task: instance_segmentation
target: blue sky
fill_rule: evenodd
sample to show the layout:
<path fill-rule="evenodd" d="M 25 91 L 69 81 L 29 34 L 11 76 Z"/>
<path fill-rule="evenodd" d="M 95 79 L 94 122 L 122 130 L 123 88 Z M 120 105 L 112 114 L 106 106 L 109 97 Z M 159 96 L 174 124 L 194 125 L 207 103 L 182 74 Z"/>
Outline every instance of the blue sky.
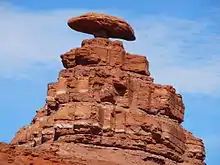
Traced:
<path fill-rule="evenodd" d="M 0 89 L 2 93 L 0 97 L 1 106 L 0 127 L 0 141 L 9 142 L 19 128 L 29 123 L 35 114 L 36 110 L 42 107 L 45 102 L 47 83 L 56 81 L 59 71 L 62 67 L 60 61 L 59 55 L 71 49 L 80 45 L 82 40 L 91 36 L 71 31 L 66 25 L 66 20 L 71 17 L 90 11 L 97 11 L 119 16 L 125 19 L 134 27 L 138 41 L 132 42 L 124 42 L 126 49 L 131 52 L 147 56 L 150 63 L 150 70 L 154 78 L 156 83 L 165 84 L 172 84 L 183 97 L 186 106 L 184 127 L 193 132 L 193 134 L 203 139 L 206 146 L 207 157 L 206 161 L 208 165 L 215 165 L 220 164 L 220 157 L 219 153 L 220 147 L 220 109 L 220 25 L 219 21 L 220 17 L 220 0 L 181 0 L 177 1 L 173 0 L 160 0 L 149 1 L 145 0 L 133 1 L 119 1 L 113 0 L 104 2 L 103 0 L 91 0 L 78 1 L 66 0 L 62 1 L 50 0 L 40 0 L 36 1 L 24 0 L 0 0 L 0 18 L 1 22 L 0 31 L 0 52 L 1 56 L 0 65 Z"/>

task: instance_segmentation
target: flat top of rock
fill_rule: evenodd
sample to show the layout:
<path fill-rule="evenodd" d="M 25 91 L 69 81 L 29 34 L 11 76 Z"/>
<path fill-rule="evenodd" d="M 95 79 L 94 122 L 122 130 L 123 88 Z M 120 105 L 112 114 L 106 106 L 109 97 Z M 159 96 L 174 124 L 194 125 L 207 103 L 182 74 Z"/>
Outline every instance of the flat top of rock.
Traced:
<path fill-rule="evenodd" d="M 72 29 L 81 32 L 89 34 L 92 34 L 97 37 L 116 38 L 124 39 L 125 40 L 132 41 L 136 39 L 134 33 L 134 31 L 130 25 L 124 20 L 113 16 L 109 16 L 109 15 L 91 12 L 80 16 L 74 17 L 68 20 L 68 26 Z"/>

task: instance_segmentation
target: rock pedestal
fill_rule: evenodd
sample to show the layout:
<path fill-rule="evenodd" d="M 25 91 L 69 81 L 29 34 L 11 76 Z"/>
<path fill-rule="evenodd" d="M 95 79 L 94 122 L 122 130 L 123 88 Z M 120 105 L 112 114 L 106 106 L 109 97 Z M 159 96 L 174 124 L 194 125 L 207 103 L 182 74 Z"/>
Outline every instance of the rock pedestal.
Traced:
<path fill-rule="evenodd" d="M 92 14 L 69 20 L 69 26 L 76 30 L 93 34 L 97 38 L 84 40 L 79 48 L 73 49 L 66 53 L 61 55 L 62 63 L 65 69 L 60 71 L 57 82 L 49 83 L 46 100 L 46 104 L 39 110 L 30 124 L 20 129 L 9 145 L 4 144 L 0 144 L 0 164 L 6 163 L 37 165 L 71 165 L 75 164 L 80 165 L 190 165 L 204 165 L 205 154 L 203 142 L 184 129 L 181 124 L 184 120 L 184 106 L 181 95 L 177 94 L 175 90 L 172 86 L 155 84 L 150 76 L 148 59 L 146 57 L 129 53 L 124 50 L 123 43 L 119 41 L 114 41 L 107 39 L 113 37 L 119 37 L 129 40 L 135 40 L 133 29 L 127 23 L 121 20 L 102 15 L 97 18 Z M 97 29 L 107 26 L 103 33 L 97 33 Z M 86 21 L 91 23 L 90 29 L 85 29 Z"/>
<path fill-rule="evenodd" d="M 81 48 L 73 49 L 61 56 L 63 65 L 66 69 L 61 70 L 59 74 L 58 82 L 49 84 L 45 106 L 38 111 L 31 124 L 21 129 L 12 141 L 11 144 L 33 148 L 47 144 L 64 144 L 87 145 L 93 148 L 98 148 L 100 152 L 115 151 L 114 155 L 118 160 L 117 151 L 124 151 L 136 159 L 136 164 L 171 165 L 202 164 L 205 157 L 204 147 L 202 141 L 196 138 L 188 132 L 180 125 L 184 119 L 184 106 L 181 95 L 177 94 L 172 86 L 154 84 L 149 71 L 149 64 L 146 57 L 127 53 L 124 49 L 122 42 L 101 38 L 83 40 Z M 132 162 L 123 160 L 124 163 L 128 164 Z"/>

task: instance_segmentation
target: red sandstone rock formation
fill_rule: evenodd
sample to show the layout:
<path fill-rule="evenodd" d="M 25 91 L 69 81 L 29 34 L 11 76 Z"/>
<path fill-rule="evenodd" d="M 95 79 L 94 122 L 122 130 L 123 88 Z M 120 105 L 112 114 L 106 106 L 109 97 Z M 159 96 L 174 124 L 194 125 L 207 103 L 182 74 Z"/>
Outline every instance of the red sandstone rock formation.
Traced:
<path fill-rule="evenodd" d="M 5 163 L 41 165 L 56 165 L 60 164 L 67 165 L 73 164 L 86 165 L 131 165 L 135 164 L 142 165 L 204 165 L 205 154 L 203 142 L 185 130 L 181 125 L 184 119 L 184 106 L 181 95 L 177 94 L 172 86 L 154 84 L 149 71 L 149 64 L 146 57 L 127 53 L 124 49 L 121 41 L 114 41 L 104 38 L 96 38 L 83 41 L 80 48 L 73 49 L 61 56 L 63 65 L 66 69 L 61 70 L 57 82 L 48 84 L 46 103 L 37 113 L 30 125 L 24 127 L 17 132 L 10 145 L 0 144 L 0 163 Z"/>
<path fill-rule="evenodd" d="M 124 20 L 113 16 L 109 16 L 109 15 L 91 12 L 77 17 L 74 17 L 68 20 L 68 26 L 74 30 L 85 33 L 92 34 L 96 37 L 115 38 L 119 38 L 131 41 L 135 40 L 135 37 L 134 32 L 131 26 Z"/>

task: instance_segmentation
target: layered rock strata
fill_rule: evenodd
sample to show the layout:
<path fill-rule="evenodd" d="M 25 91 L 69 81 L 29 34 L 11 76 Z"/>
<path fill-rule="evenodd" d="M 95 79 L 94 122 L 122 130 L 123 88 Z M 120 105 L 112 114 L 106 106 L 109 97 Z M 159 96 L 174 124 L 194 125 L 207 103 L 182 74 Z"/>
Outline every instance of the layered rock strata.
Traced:
<path fill-rule="evenodd" d="M 35 149 L 39 152 L 43 148 L 49 152 L 47 148 L 56 148 L 54 161 L 57 160 L 65 154 L 63 162 L 73 160 L 69 157 L 78 157 L 85 164 L 124 164 L 128 165 L 132 164 L 167 165 L 204 165 L 205 154 L 203 142 L 184 129 L 181 124 L 184 120 L 184 106 L 181 95 L 177 94 L 175 90 L 172 86 L 155 84 L 150 76 L 149 68 L 149 64 L 146 57 L 129 53 L 124 50 L 122 42 L 96 37 L 98 38 L 84 40 L 80 48 L 73 49 L 61 56 L 62 62 L 65 69 L 61 70 L 57 82 L 48 84 L 46 103 L 37 113 L 30 125 L 26 126 L 19 130 L 14 138 L 11 142 L 11 145 L 28 149 Z"/>
<path fill-rule="evenodd" d="M 136 38 L 134 34 L 134 31 L 130 25 L 124 20 L 120 18 L 118 18 L 114 16 L 109 16 L 109 15 L 92 12 L 85 14 L 69 19 L 67 23 L 70 28 L 77 31 L 89 34 L 93 34 L 95 37 L 112 38 L 118 38 L 126 40 L 131 41 L 135 40 Z"/>

